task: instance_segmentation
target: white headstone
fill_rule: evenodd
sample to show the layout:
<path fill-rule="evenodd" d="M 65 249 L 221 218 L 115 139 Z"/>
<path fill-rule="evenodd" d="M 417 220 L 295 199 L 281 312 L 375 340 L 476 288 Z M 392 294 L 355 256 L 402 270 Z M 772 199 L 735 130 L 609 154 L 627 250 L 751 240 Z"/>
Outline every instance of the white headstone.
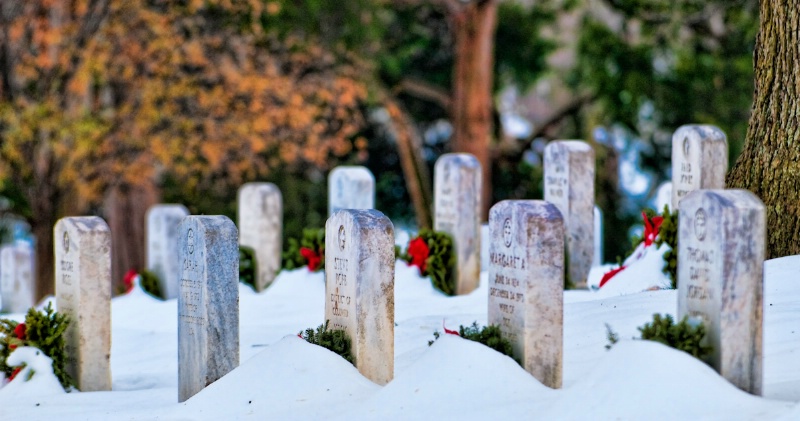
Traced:
<path fill-rule="evenodd" d="M 111 339 L 111 235 L 109 227 L 102 218 L 93 217 L 67 217 L 59 220 L 54 228 L 56 295 L 56 307 L 59 312 L 68 316 L 71 321 L 65 333 L 66 351 L 68 355 L 67 370 L 80 391 L 110 391 L 112 387 L 110 365 Z"/>
<path fill-rule="evenodd" d="M 594 249 L 592 266 L 599 266 L 603 264 L 603 217 L 602 212 L 599 207 L 595 206 L 593 214 L 594 220 L 594 235 L 593 239 L 594 243 Z"/>
<path fill-rule="evenodd" d="M 238 193 L 238 213 L 239 245 L 250 247 L 254 250 L 257 270 L 256 290 L 261 291 L 271 284 L 281 267 L 283 209 L 281 192 L 273 183 L 247 183 L 242 186 Z"/>
<path fill-rule="evenodd" d="M 7 244 L 0 247 L 0 293 L 2 298 L 1 311 L 11 313 L 25 313 L 35 305 L 34 270 L 34 251 L 31 245 L 26 242 L 19 241 L 12 244 Z"/>
<path fill-rule="evenodd" d="M 680 202 L 679 216 L 678 261 L 678 318 L 689 316 L 691 322 L 704 324 L 706 328 L 706 339 L 714 349 L 709 362 L 722 376 L 741 389 L 756 395 L 762 394 L 763 354 L 762 350 L 763 330 L 763 267 L 766 237 L 764 205 L 753 193 L 743 190 L 696 190 L 686 195 Z"/>
<path fill-rule="evenodd" d="M 178 227 L 183 218 L 189 215 L 189 211 L 183 205 L 175 204 L 157 204 L 148 209 L 146 216 L 147 226 L 147 252 L 146 257 L 147 269 L 155 274 L 159 278 L 161 292 L 167 300 L 178 298 L 181 263 L 177 258 L 179 254 L 179 240 Z"/>
<path fill-rule="evenodd" d="M 328 180 L 329 210 L 329 216 L 341 209 L 373 209 L 375 198 L 375 179 L 372 173 L 366 168 L 362 166 L 340 166 L 335 168 L 330 172 Z"/>
<path fill-rule="evenodd" d="M 392 380 L 394 363 L 394 230 L 391 221 L 378 210 L 340 210 L 330 217 L 326 224 L 325 248 L 326 254 L 325 274 L 326 284 L 325 316 L 330 329 L 344 329 L 352 340 L 352 352 L 356 367 L 360 373 L 375 383 L 382 385 Z"/>
<path fill-rule="evenodd" d="M 568 262 L 567 273 L 570 281 L 576 288 L 585 288 L 588 274 L 592 264 L 594 251 L 594 210 L 595 156 L 592 148 L 587 142 L 571 140 L 569 141 L 555 141 L 548 144 L 545 149 L 544 163 L 544 199 L 556 205 L 564 218 L 567 240 Z"/>
<path fill-rule="evenodd" d="M 503 334 L 512 344 L 515 357 L 521 360 L 525 369 L 545 385 L 552 388 L 560 388 L 562 384 L 563 350 L 564 225 L 561 214 L 553 204 L 538 200 L 503 201 L 493 206 L 490 213 L 491 242 L 490 247 L 488 318 L 489 324 L 499 325 Z"/>
<path fill-rule="evenodd" d="M 239 362 L 239 322 L 238 269 L 239 257 L 236 226 L 226 216 L 189 216 L 184 218 L 179 227 L 180 239 L 180 259 L 182 267 L 178 305 L 178 372 L 179 402 L 185 401 L 238 366 Z"/>
<path fill-rule="evenodd" d="M 684 125 L 677 129 L 672 138 L 672 209 L 678 209 L 679 202 L 685 195 L 694 190 L 701 189 L 725 189 L 725 177 L 728 166 L 728 146 L 726 136 L 719 128 L 711 125 Z"/>
<path fill-rule="evenodd" d="M 672 181 L 666 181 L 661 184 L 658 189 L 656 194 L 655 201 L 655 209 L 660 215 L 663 211 L 666 205 L 671 211 L 675 208 L 672 207 Z"/>
<path fill-rule="evenodd" d="M 473 155 L 462 153 L 456 154 L 444 154 L 437 160 L 434 170 L 434 230 L 448 233 L 453 238 L 456 255 L 456 295 L 468 294 L 478 286 L 480 274 L 480 255 L 481 173 L 481 165 Z"/>

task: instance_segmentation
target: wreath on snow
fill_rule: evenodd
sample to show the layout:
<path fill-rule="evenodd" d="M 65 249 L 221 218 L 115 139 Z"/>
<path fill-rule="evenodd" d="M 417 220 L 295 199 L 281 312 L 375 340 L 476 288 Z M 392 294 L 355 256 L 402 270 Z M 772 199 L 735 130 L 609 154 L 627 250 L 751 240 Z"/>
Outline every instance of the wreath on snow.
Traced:
<path fill-rule="evenodd" d="M 418 267 L 421 276 L 430 276 L 434 287 L 447 295 L 455 295 L 456 289 L 455 269 L 456 261 L 453 240 L 447 233 L 428 229 L 422 229 L 415 238 L 410 239 L 405 253 L 399 257 L 410 265 Z"/>

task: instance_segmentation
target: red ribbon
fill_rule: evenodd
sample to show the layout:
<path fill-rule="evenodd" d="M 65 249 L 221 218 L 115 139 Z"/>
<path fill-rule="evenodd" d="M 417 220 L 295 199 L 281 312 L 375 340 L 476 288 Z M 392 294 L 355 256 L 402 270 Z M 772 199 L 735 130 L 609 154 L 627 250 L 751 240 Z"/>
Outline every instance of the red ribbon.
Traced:
<path fill-rule="evenodd" d="M 446 328 L 444 318 L 443 321 L 443 328 L 446 334 L 450 334 L 453 335 L 460 336 L 458 332 L 454 330 L 450 330 Z"/>
<path fill-rule="evenodd" d="M 124 276 L 124 284 L 126 289 L 126 293 L 130 293 L 133 290 L 134 286 L 134 280 L 137 275 L 137 273 L 135 269 L 129 269 Z"/>
<path fill-rule="evenodd" d="M 309 248 L 301 247 L 300 252 L 301 256 L 306 259 L 308 267 L 310 271 L 316 271 L 319 267 L 321 263 L 322 257 L 322 253 L 319 253 Z"/>
<path fill-rule="evenodd" d="M 643 240 L 645 247 L 651 246 L 655 240 L 659 232 L 660 227 L 663 222 L 663 216 L 656 216 L 651 219 L 648 218 L 645 212 L 642 212 L 642 216 L 644 221 L 644 231 Z M 611 270 L 605 273 L 601 279 L 598 287 L 603 287 L 607 282 L 617 274 L 626 268 L 626 266 L 622 265 L 619 267 Z"/>

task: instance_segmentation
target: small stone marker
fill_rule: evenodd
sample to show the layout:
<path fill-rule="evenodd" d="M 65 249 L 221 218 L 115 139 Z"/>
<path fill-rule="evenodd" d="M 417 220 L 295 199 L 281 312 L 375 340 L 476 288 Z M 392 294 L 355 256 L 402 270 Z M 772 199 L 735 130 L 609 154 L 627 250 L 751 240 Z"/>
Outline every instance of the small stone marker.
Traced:
<path fill-rule="evenodd" d="M 525 369 L 545 385 L 552 388 L 560 388 L 562 384 L 564 260 L 564 226 L 561 214 L 553 204 L 538 200 L 499 201 L 490 211 L 490 229 L 491 233 L 489 277 L 488 324 L 499 325 L 503 334 L 512 344 L 514 355 L 522 361 Z"/>
<path fill-rule="evenodd" d="M 679 202 L 685 195 L 694 190 L 701 189 L 725 189 L 725 177 L 728 166 L 728 146 L 725 133 L 716 126 L 708 125 L 685 125 L 678 128 L 672 138 L 672 209 L 678 209 Z"/>
<path fill-rule="evenodd" d="M 660 215 L 663 211 L 666 205 L 672 212 L 675 208 L 672 207 L 672 181 L 666 181 L 661 184 L 658 188 L 655 199 L 655 209 Z"/>
<path fill-rule="evenodd" d="M 256 290 L 261 291 L 271 284 L 281 267 L 283 209 L 281 193 L 277 186 L 271 183 L 245 183 L 238 192 L 238 211 L 239 245 L 250 247 L 255 251 L 256 268 L 257 268 Z"/>
<path fill-rule="evenodd" d="M 17 241 L 17 242 L 0 247 L 0 295 L 2 295 L 2 304 L 0 310 L 9 313 L 25 313 L 35 305 L 34 286 L 34 252 L 32 247 L 28 242 Z"/>
<path fill-rule="evenodd" d="M 327 220 L 325 242 L 326 260 L 325 269 L 326 289 L 325 316 L 329 323 L 329 329 L 344 329 L 352 340 L 352 351 L 356 367 L 360 373 L 375 383 L 383 385 L 392 380 L 394 363 L 394 229 L 390 220 L 377 210 L 348 210 L 337 211 Z"/>
<path fill-rule="evenodd" d="M 594 234 L 593 238 L 594 244 L 594 251 L 593 255 L 592 266 L 599 266 L 603 264 L 603 217 L 602 212 L 598 206 L 594 206 L 593 214 L 594 220 Z"/>
<path fill-rule="evenodd" d="M 182 269 L 178 302 L 178 346 L 179 402 L 185 401 L 238 366 L 239 362 L 239 322 L 238 269 L 239 255 L 237 243 L 237 231 L 233 222 L 225 216 L 188 216 L 180 223 L 180 258 Z"/>
<path fill-rule="evenodd" d="M 755 195 L 745 190 L 696 190 L 686 195 L 680 202 L 679 222 L 678 285 L 678 319 L 688 315 L 691 322 L 704 323 L 706 328 L 706 340 L 714 348 L 709 362 L 721 375 L 740 389 L 756 395 L 762 395 L 763 284 L 763 264 L 765 257 L 765 206 Z"/>
<path fill-rule="evenodd" d="M 360 166 L 340 166 L 333 169 L 329 175 L 328 181 L 329 209 L 329 216 L 341 209 L 373 209 L 375 198 L 375 179 L 373 175 L 366 167 Z"/>
<path fill-rule="evenodd" d="M 456 255 L 456 294 L 460 295 L 469 293 L 478 287 L 480 274 L 480 249 L 481 177 L 481 167 L 477 159 L 472 155 L 464 153 L 444 154 L 437 160 L 434 170 L 434 187 L 435 195 L 434 230 L 448 233 L 452 236 Z"/>
<path fill-rule="evenodd" d="M 587 142 L 572 140 L 568 141 L 554 141 L 545 146 L 544 167 L 544 199 L 557 206 L 563 217 L 566 231 L 568 258 L 567 272 L 570 282 L 577 288 L 585 288 L 587 277 L 593 261 L 594 245 L 594 210 L 595 156 L 592 148 Z"/>
<path fill-rule="evenodd" d="M 183 218 L 189 215 L 189 211 L 183 205 L 175 204 L 159 204 L 151 207 L 146 213 L 147 227 L 147 251 L 146 260 L 148 270 L 152 272 L 158 277 L 162 293 L 166 299 L 174 299 L 178 297 L 179 289 L 179 282 L 181 271 L 181 263 L 178 259 L 179 253 L 179 238 L 178 227 Z"/>
<path fill-rule="evenodd" d="M 111 337 L 111 232 L 105 221 L 97 216 L 84 217 L 67 217 L 59 220 L 54 228 L 56 295 L 56 306 L 58 311 L 69 316 L 71 322 L 65 333 L 66 350 L 68 354 L 67 371 L 76 383 L 79 391 L 110 391 L 112 387 L 110 365 Z"/>

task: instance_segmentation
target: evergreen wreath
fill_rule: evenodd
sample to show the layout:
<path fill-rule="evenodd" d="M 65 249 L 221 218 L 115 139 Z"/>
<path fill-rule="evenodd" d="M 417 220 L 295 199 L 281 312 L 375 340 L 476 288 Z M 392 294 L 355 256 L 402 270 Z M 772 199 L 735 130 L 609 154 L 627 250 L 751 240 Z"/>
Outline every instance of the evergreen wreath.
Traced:
<path fill-rule="evenodd" d="M 702 323 L 694 325 L 688 322 L 688 316 L 685 316 L 679 323 L 675 324 L 672 316 L 668 314 L 663 316 L 657 313 L 653 315 L 653 320 L 638 328 L 642 340 L 649 340 L 658 342 L 670 347 L 687 353 L 703 361 L 713 352 L 713 347 L 701 345 L 706 333 L 705 327 Z M 606 323 L 607 337 L 609 342 L 606 346 L 606 349 L 610 349 L 618 342 L 619 338 L 618 334 L 612 330 L 610 326 Z"/>
<path fill-rule="evenodd" d="M 655 241 L 656 246 L 659 247 L 665 243 L 671 248 L 663 255 L 664 265 L 662 271 L 670 277 L 673 289 L 677 288 L 678 227 L 678 210 L 671 212 L 666 204 L 662 213 L 663 221 L 660 228 L 658 236 Z"/>
<path fill-rule="evenodd" d="M 313 272 L 324 270 L 325 262 L 324 254 L 325 242 L 325 228 L 317 229 L 303 229 L 302 239 L 288 238 L 288 247 L 282 255 L 282 269 L 291 270 L 306 266 Z"/>
<path fill-rule="evenodd" d="M 401 259 L 414 266 L 419 268 L 421 276 L 430 276 L 434 287 L 447 295 L 455 295 L 456 291 L 455 265 L 456 259 L 453 241 L 448 233 L 426 229 L 421 229 L 417 236 L 410 240 L 405 254 L 401 255 Z"/>
<path fill-rule="evenodd" d="M 308 342 L 325 348 L 339 355 L 351 364 L 355 364 L 353 355 L 351 352 L 351 339 L 344 330 L 336 329 L 328 329 L 329 321 L 327 321 L 322 325 L 318 326 L 316 330 L 309 328 L 297 335 Z"/>
<path fill-rule="evenodd" d="M 5 374 L 6 378 L 12 379 L 20 371 L 22 367 L 10 367 L 7 363 L 8 355 L 18 347 L 24 346 L 37 348 L 52 360 L 53 369 L 54 373 L 65 390 L 69 390 L 75 384 L 66 371 L 67 356 L 65 344 L 64 333 L 70 322 L 67 315 L 57 313 L 53 309 L 50 302 L 42 312 L 31 307 L 26 315 L 24 324 L 8 319 L 0 319 L 0 361 L 0 370 Z"/>
<path fill-rule="evenodd" d="M 479 327 L 476 320 L 469 326 L 459 325 L 459 332 L 451 331 L 445 327 L 444 329 L 446 334 L 453 334 L 472 341 L 478 342 L 500 353 L 510 357 L 519 364 L 522 365 L 521 361 L 513 355 L 513 349 L 510 341 L 503 337 L 502 333 L 498 325 L 492 325 Z M 438 331 L 433 331 L 434 340 L 427 341 L 430 347 L 435 341 L 439 339 L 441 335 Z"/>
<path fill-rule="evenodd" d="M 239 245 L 239 281 L 248 285 L 255 290 L 256 289 L 257 263 L 255 257 L 255 250 L 251 247 Z"/>
<path fill-rule="evenodd" d="M 157 275 L 153 272 L 148 270 L 143 270 L 139 273 L 140 279 L 140 284 L 143 290 L 152 296 L 158 299 L 162 300 L 166 299 L 164 294 L 161 290 L 161 284 L 160 280 Z"/>

